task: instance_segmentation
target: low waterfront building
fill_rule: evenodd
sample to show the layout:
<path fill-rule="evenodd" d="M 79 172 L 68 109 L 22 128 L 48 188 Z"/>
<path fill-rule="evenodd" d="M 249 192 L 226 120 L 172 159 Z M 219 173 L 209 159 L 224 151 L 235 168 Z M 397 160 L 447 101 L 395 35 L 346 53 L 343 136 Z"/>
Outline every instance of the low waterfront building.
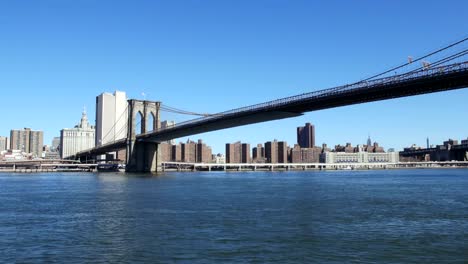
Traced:
<path fill-rule="evenodd" d="M 73 128 L 69 129 L 65 128 L 61 130 L 60 143 L 60 156 L 63 158 L 67 158 L 73 156 L 78 152 L 84 150 L 92 148 L 95 146 L 95 128 L 89 124 L 87 116 L 85 111 L 83 111 L 82 116 L 80 123 Z"/>
<path fill-rule="evenodd" d="M 45 152 L 44 157 L 44 159 L 52 159 L 56 160 L 60 159 L 60 153 L 55 151 L 48 151 L 50 152 Z"/>
<path fill-rule="evenodd" d="M 321 154 L 321 162 L 326 163 L 394 163 L 399 162 L 399 156 L 397 152 L 378 152 L 376 153 L 364 151 L 363 149 L 358 146 L 359 150 L 358 152 L 336 152 L 326 151 Z"/>
<path fill-rule="evenodd" d="M 414 144 L 410 147 L 404 148 L 404 150 L 399 153 L 401 161 L 409 162 L 428 161 L 468 161 L 468 139 L 462 140 L 459 145 L 458 140 L 449 139 L 449 140 L 443 142 L 443 144 L 428 148 L 424 148 L 418 147 Z"/>
<path fill-rule="evenodd" d="M 213 155 L 212 159 L 214 163 L 218 164 L 222 164 L 226 163 L 225 155 L 224 155 L 220 153 L 216 154 L 218 155 Z"/>
<path fill-rule="evenodd" d="M 302 148 L 297 144 L 296 143 L 292 149 L 291 148 L 290 155 L 290 159 L 291 163 L 318 163 L 320 160 L 320 156 L 322 152 L 322 149 L 318 147 L 308 148 Z"/>

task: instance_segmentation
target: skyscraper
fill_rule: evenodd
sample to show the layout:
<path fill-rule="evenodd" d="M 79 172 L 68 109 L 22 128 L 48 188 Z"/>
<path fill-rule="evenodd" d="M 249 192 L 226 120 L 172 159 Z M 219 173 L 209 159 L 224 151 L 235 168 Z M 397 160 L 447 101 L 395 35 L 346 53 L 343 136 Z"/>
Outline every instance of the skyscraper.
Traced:
<path fill-rule="evenodd" d="M 10 149 L 15 150 L 20 150 L 24 152 L 33 154 L 37 157 L 42 157 L 43 141 L 43 131 L 36 131 L 29 128 L 25 128 L 22 130 L 11 130 L 10 135 Z"/>
<path fill-rule="evenodd" d="M 127 108 L 127 97 L 125 92 L 119 91 L 115 91 L 114 94 L 108 93 L 103 93 L 96 97 L 96 126 L 95 130 L 96 136 L 95 145 L 97 146 L 120 139 L 127 137 L 127 119 L 128 115 Z"/>
<path fill-rule="evenodd" d="M 277 156 L 278 158 L 278 149 L 277 140 L 272 141 L 274 142 L 269 141 L 264 144 L 265 146 L 265 154 L 266 162 L 269 163 L 277 163 L 278 161 Z"/>
<path fill-rule="evenodd" d="M 241 163 L 251 163 L 250 146 L 251 145 L 247 143 L 243 143 L 241 146 Z"/>
<path fill-rule="evenodd" d="M 74 155 L 78 152 L 84 150 L 92 148 L 95 146 L 95 131 L 94 127 L 89 124 L 86 112 L 86 110 L 84 110 L 79 124 L 72 128 L 71 129 L 65 128 L 61 130 L 60 143 L 60 154 L 61 158 L 66 158 Z"/>
<path fill-rule="evenodd" d="M 194 163 L 198 161 L 196 160 L 197 154 L 197 143 L 188 139 L 186 143 L 182 143 L 181 146 L 181 158 L 183 162 L 190 162 Z"/>
<path fill-rule="evenodd" d="M 0 136 L 0 151 L 3 151 L 8 149 L 9 147 L 7 143 L 8 142 L 8 138 L 6 137 Z"/>
<path fill-rule="evenodd" d="M 241 154 L 242 150 L 242 144 L 239 140 L 238 142 L 232 143 L 226 143 L 226 163 L 240 163 L 242 162 L 242 158 Z"/>
<path fill-rule="evenodd" d="M 279 142 L 275 139 L 274 141 L 270 141 L 265 143 L 265 154 L 266 162 L 269 163 L 288 163 L 288 149 L 287 142 L 283 141 L 279 141 Z"/>
<path fill-rule="evenodd" d="M 199 139 L 196 147 L 197 151 L 197 153 L 196 162 L 201 163 L 206 163 L 211 162 L 212 158 L 212 152 L 211 147 L 207 146 L 201 139 Z"/>
<path fill-rule="evenodd" d="M 51 147 L 51 151 L 59 151 L 60 145 L 60 141 L 61 141 L 60 137 L 54 137 L 52 141 Z"/>
<path fill-rule="evenodd" d="M 315 146 L 315 127 L 310 123 L 306 123 L 305 126 L 301 127 L 297 127 L 297 142 L 301 148 L 311 148 Z"/>
<path fill-rule="evenodd" d="M 252 158 L 253 162 L 264 162 L 265 158 L 265 150 L 262 144 L 257 144 L 257 146 L 253 148 L 252 153 Z"/>

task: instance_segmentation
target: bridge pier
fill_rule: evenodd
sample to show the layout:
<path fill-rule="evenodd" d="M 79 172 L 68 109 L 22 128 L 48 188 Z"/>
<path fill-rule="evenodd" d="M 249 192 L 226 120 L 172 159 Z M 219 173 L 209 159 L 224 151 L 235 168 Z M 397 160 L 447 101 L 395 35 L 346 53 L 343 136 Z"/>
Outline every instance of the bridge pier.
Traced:
<path fill-rule="evenodd" d="M 126 172 L 155 172 L 162 171 L 162 164 L 160 147 L 160 143 L 146 142 L 141 142 L 135 141 L 132 143 L 128 144 L 127 149 Z"/>

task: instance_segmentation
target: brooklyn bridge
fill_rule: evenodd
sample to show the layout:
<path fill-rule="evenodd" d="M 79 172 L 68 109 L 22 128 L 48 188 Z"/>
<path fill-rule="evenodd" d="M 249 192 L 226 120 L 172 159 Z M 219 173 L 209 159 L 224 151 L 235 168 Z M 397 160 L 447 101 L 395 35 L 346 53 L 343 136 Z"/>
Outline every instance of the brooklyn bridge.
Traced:
<path fill-rule="evenodd" d="M 400 74 L 391 74 L 396 70 L 416 63 L 412 61 L 367 79 L 353 83 L 327 89 L 319 90 L 284 98 L 216 113 L 186 121 L 170 127 L 161 128 L 160 123 L 161 102 L 153 101 L 132 99 L 128 100 L 126 127 L 127 131 L 126 137 L 77 153 L 76 157 L 83 161 L 93 159 L 98 155 L 121 150 L 125 150 L 126 171 L 141 172 L 159 171 L 161 164 L 161 152 L 159 148 L 160 143 L 169 140 L 196 134 L 280 119 L 296 117 L 312 111 L 377 101 L 445 91 L 468 87 L 468 61 L 454 62 L 454 59 L 462 58 L 468 54 L 466 49 L 435 61 L 431 65 L 425 64 L 415 69 L 408 70 Z M 137 122 L 137 116 L 141 116 L 141 122 Z M 424 56 L 416 60 L 420 60 L 428 56 Z M 443 49 L 429 55 L 435 54 Z M 444 49 L 449 49 L 452 45 Z M 138 129 L 142 133 L 137 133 Z"/>

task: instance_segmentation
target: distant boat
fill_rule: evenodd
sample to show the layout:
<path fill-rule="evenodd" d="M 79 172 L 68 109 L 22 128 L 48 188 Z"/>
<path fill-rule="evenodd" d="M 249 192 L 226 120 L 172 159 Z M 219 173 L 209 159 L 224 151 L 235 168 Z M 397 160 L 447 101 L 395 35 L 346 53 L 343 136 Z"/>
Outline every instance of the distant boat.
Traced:
<path fill-rule="evenodd" d="M 98 164 L 97 167 L 97 171 L 102 172 L 118 172 L 125 171 L 125 166 L 120 164 L 108 164 L 104 163 L 102 164 Z"/>

